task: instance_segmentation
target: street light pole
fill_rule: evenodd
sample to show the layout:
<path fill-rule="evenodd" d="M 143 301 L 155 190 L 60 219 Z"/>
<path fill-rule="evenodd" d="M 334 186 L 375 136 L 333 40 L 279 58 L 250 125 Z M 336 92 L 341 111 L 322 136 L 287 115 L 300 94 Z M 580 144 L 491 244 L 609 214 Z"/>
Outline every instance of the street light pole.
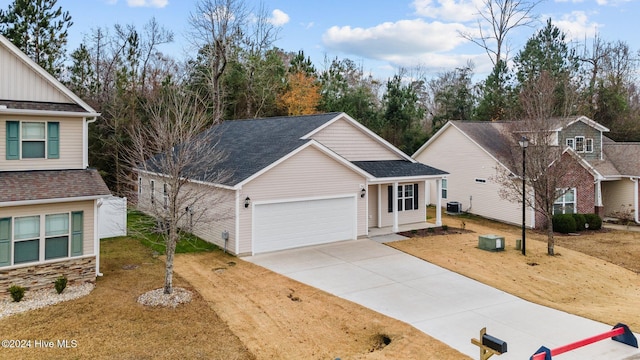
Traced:
<path fill-rule="evenodd" d="M 528 139 L 523 135 L 520 141 L 519 139 L 519 144 L 522 149 L 522 255 L 526 257 L 526 234 L 525 230 L 526 222 L 526 177 L 526 149 L 528 146 Z"/>

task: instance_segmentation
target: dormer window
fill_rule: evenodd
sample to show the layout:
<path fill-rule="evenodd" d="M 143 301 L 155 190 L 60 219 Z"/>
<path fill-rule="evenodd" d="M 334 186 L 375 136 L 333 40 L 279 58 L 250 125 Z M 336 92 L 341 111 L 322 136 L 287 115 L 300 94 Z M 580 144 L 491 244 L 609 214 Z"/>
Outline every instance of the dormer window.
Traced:
<path fill-rule="evenodd" d="M 585 138 L 582 136 L 579 136 L 575 137 L 575 148 L 576 152 L 584 152 L 584 148 Z"/>

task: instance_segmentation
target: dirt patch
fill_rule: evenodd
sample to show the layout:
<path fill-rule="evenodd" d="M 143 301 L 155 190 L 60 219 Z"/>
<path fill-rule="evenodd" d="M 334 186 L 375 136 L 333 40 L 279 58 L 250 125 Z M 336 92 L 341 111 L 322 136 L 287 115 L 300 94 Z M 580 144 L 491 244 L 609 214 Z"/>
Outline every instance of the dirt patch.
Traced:
<path fill-rule="evenodd" d="M 466 220 L 466 229 L 475 231 L 475 233 L 416 238 L 390 243 L 388 245 L 527 300 L 543 305 L 613 325 L 619 322 L 626 323 L 635 331 L 640 331 L 640 314 L 637 309 L 640 298 L 640 233 L 624 231 L 591 231 L 582 233 L 578 236 L 556 235 L 556 256 L 547 256 L 546 234 L 527 230 L 526 257 L 522 256 L 521 251 L 515 249 L 515 240 L 521 238 L 521 228 L 478 219 L 480 220 Z M 501 252 L 490 252 L 478 249 L 478 234 L 485 233 L 505 235 L 506 248 Z M 459 220 L 445 215 L 442 222 L 454 224 Z"/>

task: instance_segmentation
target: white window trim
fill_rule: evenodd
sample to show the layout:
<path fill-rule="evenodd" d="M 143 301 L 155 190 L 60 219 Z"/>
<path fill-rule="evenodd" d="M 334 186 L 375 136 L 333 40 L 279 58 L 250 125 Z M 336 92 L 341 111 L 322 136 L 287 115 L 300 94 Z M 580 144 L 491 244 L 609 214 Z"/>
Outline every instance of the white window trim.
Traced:
<path fill-rule="evenodd" d="M 575 148 L 576 152 L 580 153 L 584 153 L 585 151 L 585 137 L 583 136 L 576 136 L 575 139 Z M 582 149 L 579 149 L 578 146 L 578 140 L 581 140 L 582 142 Z"/>
<path fill-rule="evenodd" d="M 587 138 L 585 139 L 584 148 L 584 152 L 589 153 L 593 153 L 594 149 L 594 142 L 592 138 Z"/>
<path fill-rule="evenodd" d="M 414 184 L 399 184 L 398 187 L 398 194 L 397 199 L 399 204 L 398 205 L 398 211 L 408 211 L 405 205 L 405 201 L 409 199 L 410 200 L 412 205 L 410 209 L 408 210 L 413 210 L 415 206 L 414 201 L 414 195 L 413 190 Z M 411 192 L 411 196 L 405 196 L 405 188 L 409 188 Z"/>
<path fill-rule="evenodd" d="M 155 180 L 150 180 L 150 201 L 152 206 L 155 205 Z"/>
<path fill-rule="evenodd" d="M 567 138 L 566 141 L 566 146 L 572 148 L 570 149 L 575 149 L 575 139 L 573 138 Z"/>
<path fill-rule="evenodd" d="M 10 239 L 11 243 L 10 260 L 10 266 L 21 266 L 59 261 L 63 259 L 71 258 L 71 242 L 72 238 L 71 233 L 71 212 L 61 212 L 59 213 L 53 213 L 28 215 L 11 217 L 11 230 Z M 23 217 L 38 217 L 39 225 L 39 233 L 38 237 L 15 240 L 15 220 Z M 38 259 L 34 261 L 28 262 L 15 263 L 15 244 L 20 242 L 38 240 Z M 62 257 L 50 259 L 45 259 L 46 239 L 60 237 L 65 235 L 67 238 L 67 253 L 65 257 Z M 46 232 L 46 219 L 47 215 L 59 215 L 64 214 L 68 215 L 67 229 L 67 234 L 47 235 Z"/>
<path fill-rule="evenodd" d="M 565 210 L 567 202 L 566 203 L 565 201 L 565 197 L 568 192 L 573 192 L 573 202 L 568 202 L 573 204 L 573 214 L 577 213 L 577 189 L 575 188 L 570 188 L 561 196 L 557 198 L 554 202 L 553 206 L 554 212 L 553 210 L 553 215 L 556 215 L 555 210 L 555 205 L 560 204 L 562 205 L 562 214 L 566 214 Z M 563 201 L 558 201 L 558 200 L 562 200 Z M 563 189 L 559 189 L 557 190 L 561 190 Z"/>
<path fill-rule="evenodd" d="M 47 145 L 48 133 L 48 128 L 47 121 L 41 121 L 33 120 L 35 121 L 27 120 L 21 120 L 19 123 L 20 159 L 28 161 L 33 160 L 40 160 L 48 158 L 47 150 L 48 144 Z M 40 123 L 44 124 L 44 140 L 34 139 L 24 139 L 23 124 L 25 123 Z M 44 144 L 44 156 L 40 158 L 23 158 L 24 151 L 23 144 L 25 142 L 34 142 L 37 141 L 42 141 Z"/>
<path fill-rule="evenodd" d="M 443 199 L 447 199 L 448 193 L 448 180 L 443 178 L 441 181 L 441 198 Z"/>

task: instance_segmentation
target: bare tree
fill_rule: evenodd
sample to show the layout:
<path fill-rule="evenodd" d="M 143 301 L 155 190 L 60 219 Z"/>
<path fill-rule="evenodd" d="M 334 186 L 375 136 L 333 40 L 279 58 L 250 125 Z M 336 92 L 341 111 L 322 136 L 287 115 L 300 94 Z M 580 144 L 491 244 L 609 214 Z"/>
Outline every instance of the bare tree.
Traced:
<path fill-rule="evenodd" d="M 482 8 L 478 9 L 480 18 L 478 21 L 478 35 L 461 32 L 460 35 L 464 38 L 480 46 L 487 54 L 491 60 L 494 68 L 501 59 L 506 62 L 508 59 L 509 48 L 507 35 L 513 30 L 519 27 L 532 25 L 536 20 L 533 14 L 534 8 L 544 0 L 482 0 Z"/>
<path fill-rule="evenodd" d="M 173 263 L 176 246 L 180 237 L 179 228 L 216 220 L 218 215 L 211 208 L 218 201 L 213 194 L 212 188 L 202 183 L 220 183 L 229 177 L 228 172 L 216 170 L 215 165 L 224 160 L 224 154 L 216 148 L 218 134 L 212 129 L 205 131 L 210 121 L 200 100 L 176 86 L 165 88 L 146 106 L 149 121 L 136 121 L 129 128 L 131 144 L 128 154 L 128 161 L 133 171 L 138 173 L 139 192 L 150 195 L 137 201 L 139 208 L 157 219 L 166 248 L 166 262 L 164 288 L 164 294 L 170 294 L 173 290 Z"/>
<path fill-rule="evenodd" d="M 547 232 L 547 251 L 549 255 L 554 255 L 554 247 L 555 243 L 552 222 L 554 204 L 558 198 L 566 193 L 570 185 L 567 180 L 576 169 L 577 162 L 571 159 L 572 153 L 565 150 L 562 144 L 558 144 L 557 134 L 553 131 L 563 119 L 552 117 L 554 104 L 554 91 L 557 85 L 549 74 L 543 73 L 538 80 L 533 83 L 521 92 L 521 100 L 525 114 L 524 120 L 504 124 L 503 135 L 510 143 L 510 152 L 506 157 L 507 167 L 512 170 L 499 169 L 496 180 L 502 187 L 499 195 L 504 199 L 514 203 L 522 203 L 524 198 L 524 206 L 533 209 L 544 218 Z M 526 150 L 526 166 L 524 179 L 522 172 L 522 150 L 518 143 L 523 136 L 528 139 L 529 145 Z M 523 194 L 522 181 L 526 181 L 526 193 Z"/>

